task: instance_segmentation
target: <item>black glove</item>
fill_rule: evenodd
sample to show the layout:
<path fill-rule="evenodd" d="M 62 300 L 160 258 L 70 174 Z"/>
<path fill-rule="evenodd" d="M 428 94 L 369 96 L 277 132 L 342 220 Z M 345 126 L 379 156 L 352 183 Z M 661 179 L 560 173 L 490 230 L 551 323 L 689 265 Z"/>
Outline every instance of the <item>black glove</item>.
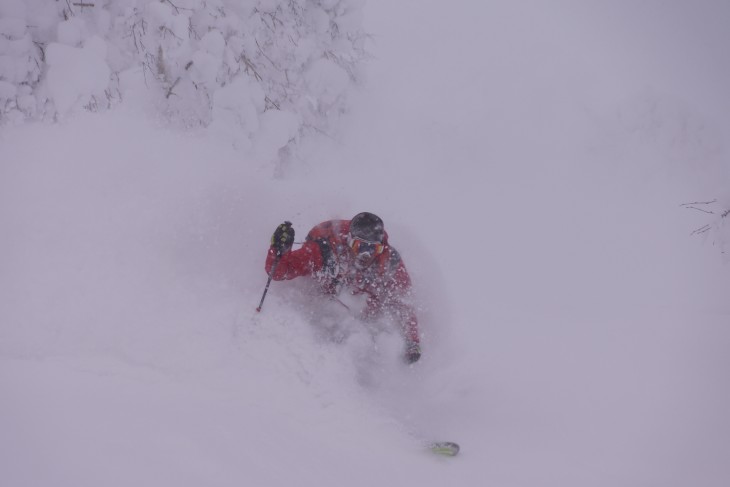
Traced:
<path fill-rule="evenodd" d="M 292 227 L 292 222 L 286 221 L 277 227 L 271 238 L 271 245 L 275 250 L 278 256 L 282 255 L 290 250 L 294 242 L 295 231 Z"/>
<path fill-rule="evenodd" d="M 406 346 L 405 359 L 407 363 L 412 364 L 416 362 L 420 359 L 421 355 L 421 351 L 419 343 L 409 341 Z"/>

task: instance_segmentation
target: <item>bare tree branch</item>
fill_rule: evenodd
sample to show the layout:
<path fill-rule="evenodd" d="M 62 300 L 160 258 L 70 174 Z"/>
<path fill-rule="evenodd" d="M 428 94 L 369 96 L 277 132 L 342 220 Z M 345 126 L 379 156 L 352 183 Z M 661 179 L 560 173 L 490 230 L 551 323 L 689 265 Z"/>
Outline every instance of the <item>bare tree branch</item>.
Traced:
<path fill-rule="evenodd" d="M 691 232 L 690 236 L 701 234 L 709 232 L 712 227 L 708 224 L 701 227 Z"/>
<path fill-rule="evenodd" d="M 174 4 L 171 0 L 164 0 L 164 1 L 172 6 L 175 10 L 175 12 L 179 14 L 181 9 L 182 10 L 193 11 L 193 9 L 191 8 L 179 7 Z"/>
<path fill-rule="evenodd" d="M 260 82 L 263 78 L 258 72 L 255 65 L 249 59 L 246 55 L 242 52 L 237 61 L 243 61 L 245 66 L 245 71 L 247 72 L 252 71 L 256 80 Z"/>
<path fill-rule="evenodd" d="M 266 109 L 269 109 L 272 105 L 275 109 L 280 110 L 281 110 L 280 105 L 278 104 L 270 98 L 267 96 L 265 96 Z"/>
<path fill-rule="evenodd" d="M 160 29 L 160 31 L 164 33 L 168 33 L 177 39 L 181 41 L 183 41 L 183 39 L 176 35 L 171 29 L 166 26 L 161 26 Z"/>
<path fill-rule="evenodd" d="M 704 213 L 710 214 L 714 214 L 714 212 L 709 210 L 704 210 L 706 209 L 699 208 L 692 206 L 682 206 L 687 209 L 692 209 L 703 212 Z"/>
<path fill-rule="evenodd" d="M 698 205 L 708 205 L 713 204 L 717 202 L 717 199 L 714 199 L 714 200 L 702 202 L 702 201 L 688 203 L 684 203 L 679 206 Z"/>
<path fill-rule="evenodd" d="M 173 90 L 178 83 L 180 82 L 181 78 L 182 77 L 178 77 L 172 84 L 169 88 L 166 95 L 166 99 L 168 99 L 174 94 Z"/>
<path fill-rule="evenodd" d="M 260 45 L 257 38 L 256 40 L 255 38 L 255 42 L 259 50 L 259 53 L 270 62 L 275 69 L 279 71 L 282 71 L 280 67 L 269 57 Z"/>

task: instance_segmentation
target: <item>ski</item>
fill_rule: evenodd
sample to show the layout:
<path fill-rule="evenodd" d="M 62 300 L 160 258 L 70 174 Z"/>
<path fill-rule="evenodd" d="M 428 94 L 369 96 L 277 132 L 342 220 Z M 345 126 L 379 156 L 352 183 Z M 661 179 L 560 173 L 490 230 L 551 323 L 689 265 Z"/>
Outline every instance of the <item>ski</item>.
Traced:
<path fill-rule="evenodd" d="M 457 443 L 453 442 L 434 442 L 429 445 L 429 448 L 433 453 L 444 456 L 455 456 L 460 452 L 460 447 Z"/>

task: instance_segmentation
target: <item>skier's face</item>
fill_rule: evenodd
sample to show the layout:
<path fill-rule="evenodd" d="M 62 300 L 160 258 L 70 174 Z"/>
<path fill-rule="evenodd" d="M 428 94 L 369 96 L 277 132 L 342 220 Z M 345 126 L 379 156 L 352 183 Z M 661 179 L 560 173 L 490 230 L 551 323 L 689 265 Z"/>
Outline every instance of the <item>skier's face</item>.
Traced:
<path fill-rule="evenodd" d="M 358 270 L 363 270 L 369 267 L 375 261 L 376 255 L 373 253 L 366 252 L 362 252 L 355 255 L 354 262 L 355 268 Z"/>
<path fill-rule="evenodd" d="M 383 243 L 379 242 L 371 242 L 350 236 L 348 241 L 354 257 L 354 264 L 356 269 L 361 270 L 365 269 L 373 263 L 378 255 L 382 253 L 384 249 Z"/>

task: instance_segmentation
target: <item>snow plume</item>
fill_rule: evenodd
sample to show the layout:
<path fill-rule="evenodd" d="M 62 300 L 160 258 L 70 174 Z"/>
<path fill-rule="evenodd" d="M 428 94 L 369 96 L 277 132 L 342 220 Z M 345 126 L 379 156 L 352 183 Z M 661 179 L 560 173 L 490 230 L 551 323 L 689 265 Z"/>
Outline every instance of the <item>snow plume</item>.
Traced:
<path fill-rule="evenodd" d="M 5 0 L 0 8 L 0 122 L 17 121 L 29 118 L 61 119 L 80 109 L 103 110 L 131 98 L 184 126 L 206 126 L 223 133 L 238 145 L 268 159 L 302 135 L 332 131 L 340 115 L 346 110 L 347 90 L 361 78 L 361 63 L 366 59 L 365 36 L 361 27 L 361 0 L 182 0 L 175 2 L 121 0 L 86 3 L 57 2 L 52 0 Z"/>
<path fill-rule="evenodd" d="M 371 394 L 379 383 L 388 392 L 419 390 L 417 378 L 428 375 L 400 364 L 401 342 L 398 332 L 382 333 L 377 340 L 338 303 L 313 300 L 305 280 L 273 283 L 262 313 L 254 313 L 266 279 L 263 264 L 272 224 L 281 215 L 315 205 L 297 219 L 302 229 L 331 209 L 325 200 L 302 203 L 311 192 L 311 181 L 280 181 L 240 163 L 240 153 L 205 136 L 183 136 L 121 109 L 104 113 L 82 114 L 63 124 L 29 124 L 5 128 L 0 135 L 0 220 L 5 229 L 0 247 L 0 371 L 0 485 L 200 486 L 287 485 L 303 480 L 306 485 L 339 485 L 344 477 L 351 486 L 405 484 L 425 468 L 443 483 L 448 478 Z M 379 470 L 363 476 L 362 465 Z M 271 199 L 284 184 L 289 190 Z"/>

